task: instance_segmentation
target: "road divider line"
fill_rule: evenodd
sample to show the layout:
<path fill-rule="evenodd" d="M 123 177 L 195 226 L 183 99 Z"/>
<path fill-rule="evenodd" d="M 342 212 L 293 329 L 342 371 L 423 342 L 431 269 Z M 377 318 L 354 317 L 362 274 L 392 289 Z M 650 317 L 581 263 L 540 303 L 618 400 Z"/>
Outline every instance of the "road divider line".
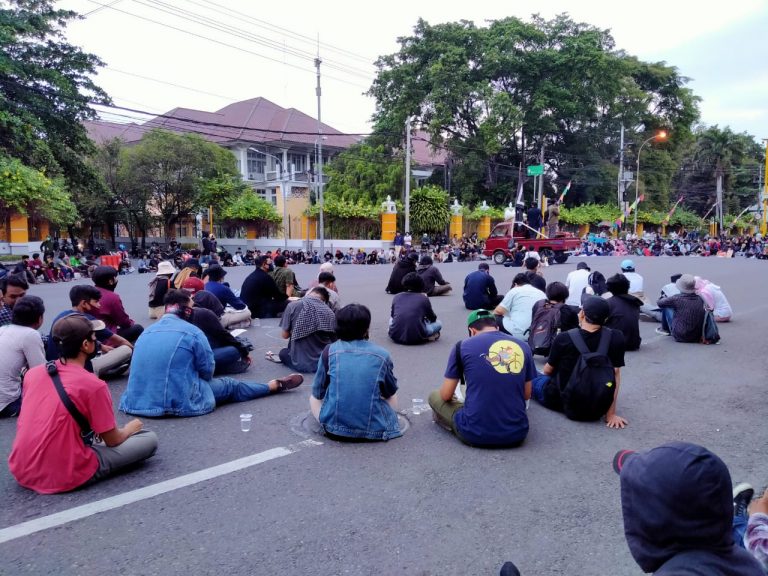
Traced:
<path fill-rule="evenodd" d="M 168 480 L 55 513 L 15 525 L 0 529 L 0 544 L 104 512 L 125 506 L 163 494 L 248 468 L 259 464 L 295 453 L 304 448 L 321 445 L 320 441 L 310 439 L 284 447 L 278 447 Z"/>

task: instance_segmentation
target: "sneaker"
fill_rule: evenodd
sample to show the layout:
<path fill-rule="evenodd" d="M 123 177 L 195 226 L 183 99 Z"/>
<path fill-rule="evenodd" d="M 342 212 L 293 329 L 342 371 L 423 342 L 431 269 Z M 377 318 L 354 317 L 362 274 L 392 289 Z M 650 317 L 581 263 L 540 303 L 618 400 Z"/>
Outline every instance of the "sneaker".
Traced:
<path fill-rule="evenodd" d="M 670 332 L 663 329 L 664 328 L 659 327 L 655 329 L 655 332 L 658 334 L 668 336 L 670 335 Z"/>
<path fill-rule="evenodd" d="M 294 373 L 284 378 L 280 378 L 276 379 L 278 386 L 277 391 L 282 392 L 293 389 L 298 387 L 302 384 L 304 379 L 302 375 L 297 373 Z"/>
<path fill-rule="evenodd" d="M 744 517 L 748 516 L 748 507 L 754 495 L 754 489 L 749 483 L 740 483 L 734 487 L 733 491 L 734 513 L 734 517 Z"/>
<path fill-rule="evenodd" d="M 519 570 L 513 562 L 508 561 L 503 564 L 500 570 L 499 576 L 520 576 L 521 574 Z"/>

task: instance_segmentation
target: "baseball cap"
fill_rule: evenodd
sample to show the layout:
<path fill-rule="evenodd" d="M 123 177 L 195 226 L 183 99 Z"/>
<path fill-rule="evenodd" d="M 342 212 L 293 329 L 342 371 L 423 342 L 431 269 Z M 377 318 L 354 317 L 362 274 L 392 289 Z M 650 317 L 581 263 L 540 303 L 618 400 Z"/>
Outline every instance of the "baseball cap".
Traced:
<path fill-rule="evenodd" d="M 182 287 L 183 290 L 193 295 L 198 292 L 204 290 L 205 287 L 203 281 L 199 278 L 190 276 L 183 282 Z"/>
<path fill-rule="evenodd" d="M 478 309 L 473 311 L 468 315 L 467 322 L 467 326 L 471 326 L 475 321 L 486 318 L 493 318 L 493 314 L 491 311 L 483 309 Z"/>
<path fill-rule="evenodd" d="M 584 269 L 589 271 L 591 270 L 587 263 L 585 262 L 579 262 L 577 265 L 576 269 L 579 270 L 580 270 Z"/>
<path fill-rule="evenodd" d="M 81 342 L 89 337 L 92 332 L 103 330 L 105 326 L 104 322 L 97 320 L 90 320 L 81 314 L 70 314 L 56 321 L 52 328 L 52 336 L 57 343 Z"/>
<path fill-rule="evenodd" d="M 589 321 L 602 326 L 605 322 L 610 314 L 610 308 L 607 300 L 601 297 L 592 295 L 585 295 L 582 296 L 581 303 L 581 308 L 583 309 L 585 316 Z"/>
<path fill-rule="evenodd" d="M 621 262 L 620 266 L 623 271 L 634 271 L 635 267 L 635 266 L 634 262 L 630 259 L 626 259 Z"/>

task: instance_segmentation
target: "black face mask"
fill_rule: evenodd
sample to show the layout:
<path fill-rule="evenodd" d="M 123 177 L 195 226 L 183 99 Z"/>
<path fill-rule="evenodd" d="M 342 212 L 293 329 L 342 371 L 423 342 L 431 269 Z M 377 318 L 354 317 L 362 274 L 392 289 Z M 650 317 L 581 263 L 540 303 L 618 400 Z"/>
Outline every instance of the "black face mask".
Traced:
<path fill-rule="evenodd" d="M 89 360 L 93 360 L 98 354 L 100 350 L 100 344 L 97 340 L 92 340 L 94 344 L 93 351 L 87 354 L 87 359 Z"/>

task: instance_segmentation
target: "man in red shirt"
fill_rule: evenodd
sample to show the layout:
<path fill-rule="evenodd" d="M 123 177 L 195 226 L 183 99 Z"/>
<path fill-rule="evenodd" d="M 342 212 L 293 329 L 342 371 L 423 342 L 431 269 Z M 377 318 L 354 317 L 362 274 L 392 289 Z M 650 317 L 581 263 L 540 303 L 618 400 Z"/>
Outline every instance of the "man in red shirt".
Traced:
<path fill-rule="evenodd" d="M 121 298 L 114 291 L 117 285 L 118 270 L 110 266 L 97 266 L 91 275 L 92 280 L 101 293 L 100 308 L 92 313 L 96 318 L 103 321 L 108 329 L 132 343 L 136 341 L 143 331 L 143 326 L 134 322 L 128 315 L 124 308 Z"/>
<path fill-rule="evenodd" d="M 79 412 L 85 417 L 96 436 L 92 445 L 87 445 L 81 435 L 81 428 L 64 404 L 45 365 L 36 366 L 28 371 L 24 379 L 22 408 L 17 425 L 17 431 L 9 459 L 9 469 L 19 484 L 36 492 L 46 494 L 70 491 L 84 485 L 107 478 L 154 455 L 158 441 L 154 432 L 142 430 L 143 423 L 135 418 L 119 429 L 116 423 L 110 393 L 105 382 L 84 369 L 85 362 L 96 354 L 96 339 L 92 323 L 82 314 L 71 314 L 57 321 L 52 328 L 52 336 L 61 350 L 62 356 L 55 364 L 65 392 Z"/>

